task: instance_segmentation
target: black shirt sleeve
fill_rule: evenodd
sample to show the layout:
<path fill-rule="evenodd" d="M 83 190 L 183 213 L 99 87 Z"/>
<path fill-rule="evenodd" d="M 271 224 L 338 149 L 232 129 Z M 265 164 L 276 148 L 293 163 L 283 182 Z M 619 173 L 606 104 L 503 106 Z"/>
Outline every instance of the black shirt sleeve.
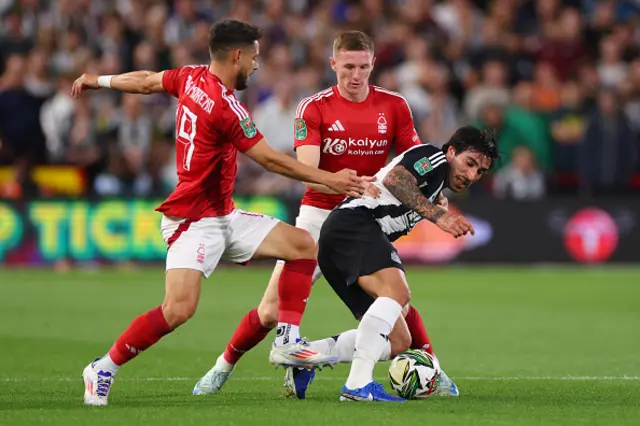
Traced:
<path fill-rule="evenodd" d="M 448 164 L 444 152 L 440 149 L 432 145 L 427 144 L 416 147 L 405 152 L 397 164 L 402 166 L 408 170 L 417 180 L 419 186 L 429 183 L 436 177 L 440 177 Z"/>

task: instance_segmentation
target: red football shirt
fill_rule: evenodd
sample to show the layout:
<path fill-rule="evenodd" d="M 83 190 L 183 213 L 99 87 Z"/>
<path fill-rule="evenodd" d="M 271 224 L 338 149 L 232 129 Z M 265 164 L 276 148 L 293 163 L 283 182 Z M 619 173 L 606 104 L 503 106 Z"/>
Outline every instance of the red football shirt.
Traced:
<path fill-rule="evenodd" d="M 208 71 L 208 66 L 187 66 L 164 72 L 162 83 L 167 92 L 178 98 L 176 117 L 176 156 L 178 176 L 178 183 L 175 189 L 156 210 L 170 216 L 195 219 L 226 215 L 232 212 L 234 208 L 232 197 L 237 169 L 236 159 L 238 150 L 245 152 L 261 140 L 263 136 L 257 129 L 243 104 L 237 100 L 232 91 L 226 89 L 218 77 Z"/>
<path fill-rule="evenodd" d="M 354 170 L 361 176 L 372 176 L 385 166 L 392 143 L 397 155 L 413 146 L 421 143 L 417 134 L 410 109 L 405 99 L 397 93 L 371 85 L 368 97 L 362 102 L 352 102 L 342 97 L 335 86 L 305 99 L 300 102 L 297 109 L 294 129 L 295 135 L 295 148 L 304 145 L 315 145 L 320 147 L 320 157 L 319 168 L 333 173 L 346 168 Z M 341 194 L 325 194 L 308 188 L 302 200 L 302 204 L 330 210 L 336 206 L 345 198 Z"/>

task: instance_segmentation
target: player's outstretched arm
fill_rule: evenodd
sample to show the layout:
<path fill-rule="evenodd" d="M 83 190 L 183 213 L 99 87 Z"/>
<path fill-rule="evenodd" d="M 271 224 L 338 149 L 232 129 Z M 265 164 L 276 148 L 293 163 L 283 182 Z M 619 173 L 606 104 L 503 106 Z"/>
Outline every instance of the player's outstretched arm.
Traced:
<path fill-rule="evenodd" d="M 275 150 L 269 145 L 265 138 L 244 153 L 268 170 L 275 173 L 304 182 L 311 182 L 326 185 L 337 193 L 360 198 L 366 187 L 366 181 L 357 175 L 354 171 L 346 169 L 336 173 L 332 173 L 313 167 L 304 164 L 292 158 L 285 154 Z"/>
<path fill-rule="evenodd" d="M 159 72 L 147 71 L 136 71 L 127 73 L 110 76 L 101 76 L 86 73 L 81 75 L 73 84 L 72 89 L 72 96 L 78 98 L 84 92 L 90 90 L 96 90 L 102 87 L 109 88 L 129 93 L 138 94 L 148 94 L 164 92 L 162 81 L 164 71 Z"/>
<path fill-rule="evenodd" d="M 474 231 L 473 226 L 461 215 L 448 213 L 445 209 L 429 201 L 429 199 L 423 195 L 418 186 L 416 177 L 403 166 L 399 165 L 393 168 L 383 179 L 383 184 L 389 191 L 392 195 L 406 207 L 415 211 L 424 218 L 432 222 L 445 231 L 456 237 L 462 236 L 469 232 L 473 235 Z"/>
<path fill-rule="evenodd" d="M 297 160 L 312 167 L 318 168 L 320 160 L 320 147 L 315 145 L 303 145 L 296 148 Z M 326 194 L 337 194 L 339 193 L 323 184 L 308 182 L 303 182 L 307 188 Z"/>
<path fill-rule="evenodd" d="M 316 145 L 302 145 L 296 149 L 298 161 L 309 166 L 318 168 L 320 160 L 320 147 Z M 371 182 L 376 178 L 372 177 L 363 177 L 363 179 L 367 181 L 366 186 L 366 191 L 362 194 L 376 199 L 380 194 L 380 189 Z M 326 194 L 338 194 L 340 193 L 323 184 L 307 182 L 303 182 L 307 188 Z"/>

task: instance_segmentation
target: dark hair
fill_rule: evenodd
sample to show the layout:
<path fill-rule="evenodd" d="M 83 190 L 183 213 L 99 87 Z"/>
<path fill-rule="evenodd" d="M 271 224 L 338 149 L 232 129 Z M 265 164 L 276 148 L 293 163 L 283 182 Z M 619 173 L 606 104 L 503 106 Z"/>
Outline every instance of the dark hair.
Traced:
<path fill-rule="evenodd" d="M 218 22 L 212 25 L 209 32 L 209 39 L 208 39 L 210 55 L 214 58 L 220 58 L 230 51 L 234 49 L 251 45 L 262 37 L 262 32 L 259 27 L 237 20 L 227 19 Z"/>
<path fill-rule="evenodd" d="M 352 31 L 347 31 L 340 34 L 334 41 L 333 48 L 334 52 L 339 52 L 340 50 L 353 51 L 368 51 L 374 54 L 374 44 L 373 39 L 363 32 L 354 30 Z"/>
<path fill-rule="evenodd" d="M 480 130 L 472 126 L 463 126 L 456 130 L 447 143 L 442 147 L 443 151 L 446 152 L 449 146 L 453 147 L 457 155 L 465 151 L 470 151 L 479 153 L 485 156 L 491 160 L 491 168 L 502 160 L 496 143 L 496 134 L 495 130 L 491 129 Z"/>

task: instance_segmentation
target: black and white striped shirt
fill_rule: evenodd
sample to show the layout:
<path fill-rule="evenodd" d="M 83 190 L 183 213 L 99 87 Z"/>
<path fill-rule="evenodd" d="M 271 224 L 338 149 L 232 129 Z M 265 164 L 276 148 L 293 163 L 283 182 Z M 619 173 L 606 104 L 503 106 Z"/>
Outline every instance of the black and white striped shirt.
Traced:
<path fill-rule="evenodd" d="M 409 232 L 422 218 L 418 213 L 406 207 L 390 193 L 388 189 L 383 185 L 383 181 L 387 174 L 397 165 L 401 165 L 414 175 L 417 180 L 418 185 L 423 195 L 433 202 L 444 187 L 448 166 L 444 152 L 440 149 L 430 144 L 424 144 L 415 146 L 396 157 L 384 168 L 379 171 L 373 184 L 377 186 L 381 192 L 379 198 L 365 197 L 359 199 L 347 198 L 336 208 L 341 209 L 366 208 L 370 210 L 383 231 L 392 242 Z"/>

